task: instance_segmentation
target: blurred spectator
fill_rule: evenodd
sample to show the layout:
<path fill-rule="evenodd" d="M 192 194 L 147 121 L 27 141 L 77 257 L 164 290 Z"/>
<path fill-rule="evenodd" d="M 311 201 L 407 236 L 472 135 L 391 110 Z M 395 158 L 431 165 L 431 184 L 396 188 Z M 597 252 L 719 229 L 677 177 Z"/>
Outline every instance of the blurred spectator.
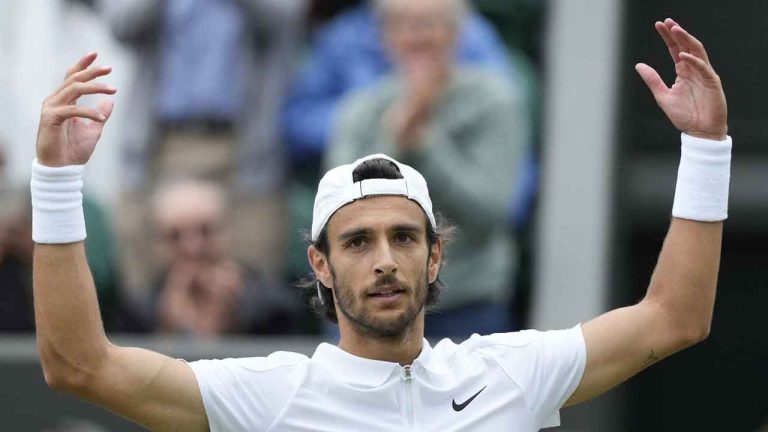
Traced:
<path fill-rule="evenodd" d="M 207 337 L 228 333 L 247 332 L 266 334 L 286 333 L 292 331 L 292 320 L 298 304 L 283 287 L 265 283 L 256 273 L 240 263 L 231 255 L 232 238 L 223 191 L 214 184 L 195 181 L 179 181 L 160 187 L 153 199 L 156 256 L 162 272 L 156 287 L 155 324 L 161 332 L 178 332 Z"/>
<path fill-rule="evenodd" d="M 5 175 L 5 159 L 0 144 L 0 327 L 0 331 L 34 331 L 31 270 L 33 245 L 31 237 L 31 224 L 30 220 L 31 208 L 26 209 L 24 205 L 25 200 L 20 192 L 11 187 Z"/>
<path fill-rule="evenodd" d="M 382 43 L 380 25 L 371 2 L 366 2 L 338 16 L 317 31 L 307 60 L 291 89 L 281 119 L 283 135 L 290 152 L 292 165 L 301 167 L 309 165 L 317 167 L 324 154 L 339 103 L 350 91 L 369 86 L 392 71 L 392 64 Z M 507 50 L 490 24 L 477 14 L 471 11 L 462 23 L 456 54 L 459 62 L 466 64 L 479 64 L 494 70 L 507 77 L 516 85 L 525 86 L 519 64 L 511 64 L 507 55 Z"/>
<path fill-rule="evenodd" d="M 149 217 L 147 199 L 162 175 L 192 176 L 218 182 L 226 188 L 233 209 L 234 239 L 233 246 L 238 257 L 268 277 L 281 274 L 282 255 L 279 251 L 284 244 L 283 211 L 284 158 L 277 135 L 276 117 L 300 32 L 305 5 L 303 0 L 101 0 L 101 7 L 117 38 L 133 47 L 139 61 L 135 80 L 126 109 L 132 124 L 125 129 L 123 160 L 125 182 L 118 222 L 121 236 L 120 247 L 128 282 L 138 294 L 149 295 L 146 289 L 153 270 L 144 251 L 151 240 L 143 228 Z"/>
<path fill-rule="evenodd" d="M 4 142 L 0 139 L 0 331 L 25 332 L 34 330 L 34 313 L 32 295 L 32 259 L 33 243 L 31 237 L 31 206 L 28 198 L 21 191 L 25 189 L 14 188 L 7 177 Z"/>
<path fill-rule="evenodd" d="M 509 233 L 506 214 L 523 159 L 530 147 L 530 123 L 523 94 L 506 80 L 488 71 L 457 65 L 454 54 L 459 28 L 467 7 L 462 1 L 424 0 L 417 2 L 406 0 L 379 0 L 379 8 L 384 28 L 384 37 L 396 67 L 396 76 L 350 98 L 342 108 L 335 135 L 325 161 L 326 168 L 346 163 L 363 155 L 380 152 L 389 154 L 419 170 L 431 185 L 438 185 L 430 191 L 436 208 L 459 227 L 459 232 L 447 252 L 451 264 L 444 269 L 443 279 L 447 286 L 441 297 L 441 311 L 427 317 L 426 330 L 429 337 L 467 337 L 474 332 L 485 334 L 512 330 L 513 324 L 507 306 L 516 250 L 514 241 Z"/>
<path fill-rule="evenodd" d="M 13 187 L 4 175 L 4 162 L 2 146 L 0 146 L 0 215 L 0 331 L 34 331 L 34 312 L 32 300 L 32 260 L 34 243 L 31 234 L 31 206 L 26 186 Z M 141 329 L 141 325 L 125 306 L 119 287 L 116 261 L 113 247 L 114 241 L 106 215 L 97 203 L 85 196 L 83 204 L 88 236 L 86 240 L 86 253 L 98 293 L 101 313 L 105 328 L 111 331 L 127 331 Z"/>

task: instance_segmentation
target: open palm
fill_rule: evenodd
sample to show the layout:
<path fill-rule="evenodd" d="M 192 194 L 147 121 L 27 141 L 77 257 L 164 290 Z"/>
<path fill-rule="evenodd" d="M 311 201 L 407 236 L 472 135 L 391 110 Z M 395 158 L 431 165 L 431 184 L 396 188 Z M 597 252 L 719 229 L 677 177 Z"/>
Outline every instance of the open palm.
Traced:
<path fill-rule="evenodd" d="M 112 87 L 91 81 L 96 78 L 111 73 L 111 67 L 90 67 L 96 58 L 96 54 L 92 53 L 84 57 L 69 70 L 61 87 L 44 101 L 42 110 L 37 142 L 37 152 L 39 163 L 51 167 L 84 164 L 89 160 L 101 135 L 105 123 L 111 114 L 113 106 L 112 101 L 102 101 L 95 109 L 77 105 L 78 97 L 89 94 L 113 94 L 117 91 Z"/>
<path fill-rule="evenodd" d="M 666 44 L 674 63 L 677 76 L 674 84 L 669 89 L 655 70 L 649 66 L 641 63 L 636 66 L 638 72 L 652 92 L 658 104 L 676 128 L 691 135 L 713 139 L 723 139 L 727 133 L 727 106 L 720 79 L 710 64 L 706 51 L 701 43 L 671 19 L 666 19 L 663 23 L 658 21 L 654 26 Z"/>
<path fill-rule="evenodd" d="M 71 159 L 80 164 L 87 162 L 94 150 L 103 130 L 104 123 L 99 121 L 85 120 L 76 117 L 64 121 L 62 128 L 62 141 L 65 145 Z M 110 101 L 103 101 L 97 106 L 96 110 L 103 115 L 112 109 Z"/>

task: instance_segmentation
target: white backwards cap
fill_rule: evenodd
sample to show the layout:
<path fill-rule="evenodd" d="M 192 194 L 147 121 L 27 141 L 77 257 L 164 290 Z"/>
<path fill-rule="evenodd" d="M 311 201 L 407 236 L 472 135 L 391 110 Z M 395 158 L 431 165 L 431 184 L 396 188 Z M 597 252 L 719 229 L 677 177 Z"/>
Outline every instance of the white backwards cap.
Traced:
<path fill-rule="evenodd" d="M 426 181 L 418 171 L 383 154 L 373 154 L 359 159 L 352 163 L 339 166 L 328 171 L 320 181 L 314 204 L 311 236 L 312 242 L 316 241 L 330 218 L 336 211 L 345 205 L 362 198 L 380 195 L 397 195 L 406 197 L 418 203 L 426 214 L 433 228 L 437 228 Z M 357 182 L 353 182 L 353 172 L 358 165 L 368 160 L 377 158 L 386 159 L 396 164 L 402 175 L 403 179 L 367 179 Z"/>

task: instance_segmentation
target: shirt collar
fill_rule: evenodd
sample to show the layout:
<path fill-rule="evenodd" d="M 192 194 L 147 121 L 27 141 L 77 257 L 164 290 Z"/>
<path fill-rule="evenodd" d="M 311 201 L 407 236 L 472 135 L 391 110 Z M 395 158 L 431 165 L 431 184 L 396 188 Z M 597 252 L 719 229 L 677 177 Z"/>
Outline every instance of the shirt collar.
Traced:
<path fill-rule="evenodd" d="M 364 358 L 353 355 L 332 344 L 326 343 L 321 343 L 316 350 L 311 360 L 325 367 L 338 379 L 349 384 L 368 387 L 377 387 L 383 384 L 394 374 L 399 376 L 402 368 L 398 363 Z M 428 341 L 424 338 L 421 352 L 414 362 L 414 366 L 418 365 L 427 366 L 431 357 L 432 349 Z"/>

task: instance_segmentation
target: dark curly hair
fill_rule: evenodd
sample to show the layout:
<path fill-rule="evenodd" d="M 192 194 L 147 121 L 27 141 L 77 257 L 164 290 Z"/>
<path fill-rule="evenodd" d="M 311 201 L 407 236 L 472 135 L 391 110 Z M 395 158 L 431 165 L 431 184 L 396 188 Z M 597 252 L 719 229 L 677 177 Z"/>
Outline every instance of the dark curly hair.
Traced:
<path fill-rule="evenodd" d="M 315 314 L 334 323 L 339 323 L 331 289 L 322 284 L 314 274 L 296 283 L 304 290 L 310 307 Z M 396 164 L 386 159 L 377 158 L 367 160 L 358 165 L 353 172 L 353 181 L 358 182 L 363 180 L 380 178 L 385 179 L 399 179 L 404 178 Z M 427 245 L 429 249 L 439 240 L 446 242 L 451 239 L 456 227 L 449 226 L 440 215 L 436 214 L 437 228 L 433 228 L 427 220 Z M 445 286 L 438 276 L 434 282 L 428 284 L 428 290 L 426 300 L 427 311 L 433 310 L 439 298 L 440 293 Z M 310 244 L 329 258 L 330 246 L 328 241 L 326 225 L 319 234 L 317 240 L 313 242 L 308 234 L 304 236 Z M 446 263 L 444 258 L 441 263 L 441 267 Z"/>

